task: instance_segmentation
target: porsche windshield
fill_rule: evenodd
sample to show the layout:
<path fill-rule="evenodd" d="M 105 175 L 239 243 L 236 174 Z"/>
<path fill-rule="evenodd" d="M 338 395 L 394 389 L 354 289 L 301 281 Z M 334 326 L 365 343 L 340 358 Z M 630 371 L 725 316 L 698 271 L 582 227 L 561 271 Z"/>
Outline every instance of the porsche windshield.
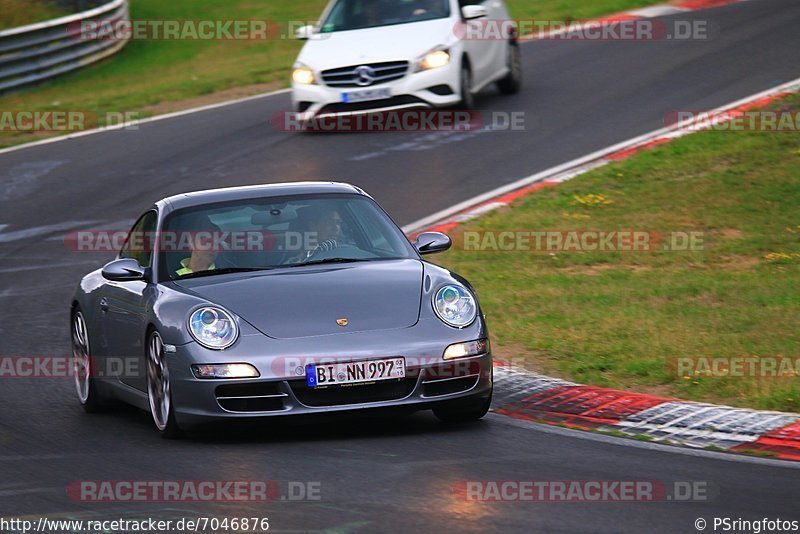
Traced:
<path fill-rule="evenodd" d="M 183 278 L 326 263 L 340 263 L 417 257 L 407 238 L 370 198 L 358 195 L 329 194 L 232 201 L 184 209 L 169 215 L 159 236 L 161 251 L 161 270 L 171 279 Z"/>
<path fill-rule="evenodd" d="M 321 33 L 327 33 L 409 23 L 444 18 L 450 16 L 450 9 L 449 0 L 338 0 L 330 10 L 321 27 Z"/>

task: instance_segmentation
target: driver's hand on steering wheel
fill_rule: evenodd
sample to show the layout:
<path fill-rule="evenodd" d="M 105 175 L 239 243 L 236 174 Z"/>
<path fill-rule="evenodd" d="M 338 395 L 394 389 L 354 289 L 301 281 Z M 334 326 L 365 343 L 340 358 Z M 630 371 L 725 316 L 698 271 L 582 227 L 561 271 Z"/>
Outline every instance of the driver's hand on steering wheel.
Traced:
<path fill-rule="evenodd" d="M 314 249 L 308 253 L 307 259 L 312 257 L 320 253 L 324 252 L 328 252 L 334 250 L 339 247 L 339 242 L 335 239 L 331 238 L 319 243 Z"/>

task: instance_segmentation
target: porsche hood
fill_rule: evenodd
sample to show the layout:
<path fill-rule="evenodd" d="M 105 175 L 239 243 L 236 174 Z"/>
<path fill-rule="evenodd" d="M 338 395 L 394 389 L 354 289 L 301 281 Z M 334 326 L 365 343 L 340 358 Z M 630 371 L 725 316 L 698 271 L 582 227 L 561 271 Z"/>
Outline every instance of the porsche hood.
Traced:
<path fill-rule="evenodd" d="M 417 323 L 420 311 L 424 265 L 419 260 L 407 259 L 344 264 L 319 265 L 239 276 L 235 278 L 214 276 L 175 282 L 180 286 L 235 313 L 266 335 L 274 338 L 285 339 L 388 329 L 407 328 Z"/>

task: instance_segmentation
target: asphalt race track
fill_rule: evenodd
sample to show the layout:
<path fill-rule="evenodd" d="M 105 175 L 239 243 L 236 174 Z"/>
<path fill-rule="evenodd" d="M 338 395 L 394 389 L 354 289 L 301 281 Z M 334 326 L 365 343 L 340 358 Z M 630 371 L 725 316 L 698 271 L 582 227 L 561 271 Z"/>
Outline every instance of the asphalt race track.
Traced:
<path fill-rule="evenodd" d="M 308 426 L 270 425 L 262 429 L 226 428 L 177 442 L 159 439 L 148 414 L 131 409 L 89 417 L 79 407 L 71 380 L 9 379 L 0 382 L 0 516 L 67 517 L 91 519 L 210 516 L 269 517 L 271 530 L 423 531 L 507 529 L 511 531 L 694 532 L 697 517 L 711 522 L 714 517 L 800 519 L 800 472 L 795 464 L 681 450 L 518 422 L 493 414 L 477 424 L 444 426 L 427 413 L 403 419 L 342 421 Z M 0 154 L 0 289 L 2 356 L 68 355 L 68 302 L 79 277 L 110 259 L 110 255 L 70 253 L 61 241 L 67 231 L 82 228 L 123 228 L 152 201 L 174 193 L 213 187 L 285 181 L 335 179 L 364 187 L 403 225 L 471 197 L 558 164 L 664 126 L 663 117 L 672 110 L 708 110 L 800 77 L 800 3 L 795 0 L 754 0 L 681 16 L 690 19 L 708 19 L 720 29 L 713 40 L 692 42 L 538 42 L 523 45 L 525 88 L 518 96 L 502 97 L 492 88 L 483 93 L 477 106 L 485 112 L 525 111 L 526 132 L 414 133 L 302 135 L 277 132 L 267 120 L 290 105 L 286 93 L 139 126 L 138 130 L 119 130 Z M 322 499 L 304 502 L 175 504 L 83 502 L 69 498 L 65 488 L 75 480 L 166 480 L 259 480 L 319 482 Z M 473 502 L 454 490 L 470 480 L 612 480 L 701 481 L 715 490 L 706 502 L 578 503 Z"/>

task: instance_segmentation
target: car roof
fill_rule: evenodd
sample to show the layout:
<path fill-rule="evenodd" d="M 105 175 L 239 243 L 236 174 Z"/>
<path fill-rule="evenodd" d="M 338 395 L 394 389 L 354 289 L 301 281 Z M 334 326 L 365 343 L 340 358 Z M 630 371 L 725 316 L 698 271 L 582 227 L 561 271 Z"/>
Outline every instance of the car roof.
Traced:
<path fill-rule="evenodd" d="M 333 182 L 293 182 L 291 183 L 282 183 L 235 187 L 206 190 L 184 193 L 168 197 L 160 201 L 175 209 L 179 209 L 213 203 L 231 201 L 263 198 L 267 197 L 312 194 L 339 193 L 359 194 L 367 196 L 365 192 L 359 188 L 350 184 Z"/>

